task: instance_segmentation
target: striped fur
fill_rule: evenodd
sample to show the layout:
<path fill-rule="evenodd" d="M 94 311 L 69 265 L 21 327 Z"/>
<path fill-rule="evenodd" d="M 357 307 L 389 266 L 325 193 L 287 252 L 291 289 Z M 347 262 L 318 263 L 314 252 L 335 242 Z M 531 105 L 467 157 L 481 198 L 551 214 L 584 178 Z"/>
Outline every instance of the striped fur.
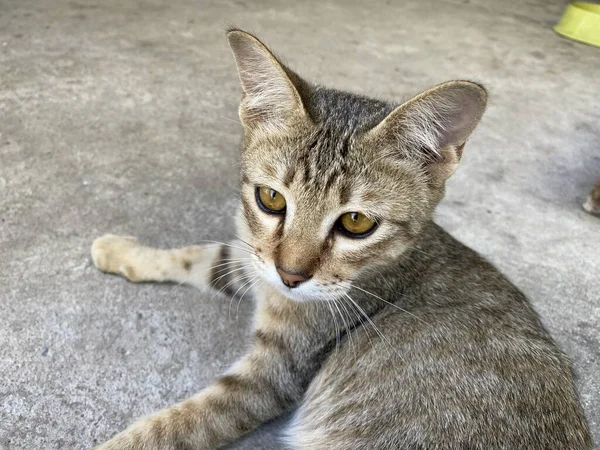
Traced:
<path fill-rule="evenodd" d="M 569 360 L 551 339 L 524 295 L 476 253 L 459 243 L 432 222 L 433 210 L 443 195 L 445 181 L 457 168 L 465 143 L 484 111 L 487 92 L 479 85 L 461 80 L 431 88 L 401 106 L 309 84 L 280 63 L 259 40 L 237 29 L 228 34 L 243 86 L 240 114 L 245 129 L 241 157 L 241 202 L 237 217 L 239 242 L 162 251 L 142 246 L 135 239 L 108 235 L 93 242 L 92 256 L 97 268 L 137 281 L 171 281 L 218 289 L 236 296 L 252 290 L 256 300 L 252 350 L 212 384 L 193 397 L 139 421 L 104 444 L 97 450 L 197 450 L 219 448 L 293 407 L 298 407 L 286 433 L 285 443 L 292 449 L 364 450 L 381 449 L 441 450 L 462 449 L 592 449 L 592 444 L 574 385 Z M 357 211 L 377 221 L 377 228 L 370 236 L 355 240 L 342 234 L 335 224 L 342 213 Z M 283 195 L 287 202 L 285 214 L 269 215 L 255 201 L 256 186 L 268 186 Z M 292 290 L 282 283 L 275 267 L 311 277 Z"/>

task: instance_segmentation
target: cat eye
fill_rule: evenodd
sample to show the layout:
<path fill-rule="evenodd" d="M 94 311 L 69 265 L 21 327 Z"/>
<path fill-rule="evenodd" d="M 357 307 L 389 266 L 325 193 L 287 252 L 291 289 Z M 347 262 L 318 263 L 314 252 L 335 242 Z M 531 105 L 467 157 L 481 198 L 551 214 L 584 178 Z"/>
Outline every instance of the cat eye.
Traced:
<path fill-rule="evenodd" d="M 350 212 L 342 215 L 338 220 L 338 229 L 349 237 L 356 238 L 363 238 L 368 236 L 376 229 L 377 223 L 363 214 L 358 212 Z"/>
<path fill-rule="evenodd" d="M 280 193 L 269 187 L 264 186 L 256 187 L 256 199 L 257 203 L 261 209 L 267 213 L 272 214 L 281 214 L 285 213 L 286 207 L 286 200 Z"/>

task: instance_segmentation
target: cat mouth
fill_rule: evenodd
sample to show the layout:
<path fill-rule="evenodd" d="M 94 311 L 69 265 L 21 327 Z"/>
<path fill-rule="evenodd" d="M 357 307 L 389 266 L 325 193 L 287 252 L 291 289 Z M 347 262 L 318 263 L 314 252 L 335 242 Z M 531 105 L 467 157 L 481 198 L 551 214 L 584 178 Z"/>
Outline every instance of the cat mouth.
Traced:
<path fill-rule="evenodd" d="M 301 286 L 291 287 L 287 285 L 280 279 L 272 283 L 282 295 L 291 300 L 299 302 L 309 301 L 314 299 L 307 295 L 306 291 L 305 286 Z"/>
<path fill-rule="evenodd" d="M 343 296 L 343 294 L 340 289 L 327 289 L 326 286 L 312 280 L 307 281 L 301 285 L 296 287 L 290 287 L 286 285 L 280 280 L 271 283 L 283 296 L 290 300 L 301 303 L 301 302 L 330 301 Z"/>
<path fill-rule="evenodd" d="M 332 281 L 328 282 L 319 279 L 312 276 L 305 281 L 293 287 L 286 285 L 277 271 L 274 264 L 268 264 L 262 261 L 255 261 L 255 270 L 257 275 L 266 283 L 287 299 L 295 302 L 326 301 L 343 296 L 344 286 L 340 283 Z"/>
<path fill-rule="evenodd" d="M 313 301 L 318 299 L 320 291 L 319 287 L 315 285 L 314 281 L 312 279 L 302 283 L 300 285 L 292 287 L 286 285 L 276 272 L 277 271 L 273 270 L 274 273 L 263 273 L 263 276 L 269 284 L 273 287 L 282 295 L 288 299 L 297 302 Z"/>

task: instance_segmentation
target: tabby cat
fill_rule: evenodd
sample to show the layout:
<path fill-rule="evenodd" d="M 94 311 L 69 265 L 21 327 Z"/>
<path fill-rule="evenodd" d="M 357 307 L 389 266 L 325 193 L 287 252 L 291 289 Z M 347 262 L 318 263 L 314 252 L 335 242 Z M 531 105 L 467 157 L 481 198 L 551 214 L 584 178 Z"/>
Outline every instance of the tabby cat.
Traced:
<path fill-rule="evenodd" d="M 487 97 L 484 87 L 469 81 L 447 81 L 399 105 L 310 84 L 280 62 L 256 37 L 234 28 L 227 35 L 238 69 L 243 93 L 239 113 L 244 129 L 241 157 L 241 203 L 237 220 L 239 239 L 228 244 L 161 250 L 143 246 L 134 238 L 109 235 L 97 239 L 92 246 L 93 262 L 102 271 L 121 274 L 131 281 L 175 282 L 214 287 L 235 296 L 251 289 L 256 301 L 251 350 L 226 373 L 193 397 L 139 421 L 97 448 L 103 450 L 198 450 L 219 448 L 287 410 L 296 409 L 282 439 L 287 448 L 328 450 L 419 449 L 592 449 L 591 439 L 574 384 L 569 360 L 553 341 L 524 295 L 483 258 L 451 237 L 432 221 L 432 213 L 444 194 L 445 180 L 454 173 L 466 142 L 485 110 Z"/>

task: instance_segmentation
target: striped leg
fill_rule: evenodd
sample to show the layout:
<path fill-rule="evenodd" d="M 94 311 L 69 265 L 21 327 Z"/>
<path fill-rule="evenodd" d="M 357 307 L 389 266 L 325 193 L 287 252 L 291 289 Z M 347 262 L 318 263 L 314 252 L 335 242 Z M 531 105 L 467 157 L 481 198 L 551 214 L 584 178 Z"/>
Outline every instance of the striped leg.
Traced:
<path fill-rule="evenodd" d="M 199 393 L 180 403 L 140 420 L 95 450 L 205 450 L 219 448 L 287 410 L 298 402 L 315 370 L 322 353 L 313 349 L 315 340 L 307 338 L 309 334 L 303 321 L 296 323 L 302 308 L 278 297 L 271 303 L 275 306 L 266 306 L 259 313 L 254 339 L 255 344 L 251 351 L 237 363 L 223 376 Z M 289 329 L 295 329 L 300 334 L 289 333 Z"/>
<path fill-rule="evenodd" d="M 224 376 L 196 395 L 180 403 L 140 420 L 99 447 L 95 450 L 172 450 L 187 449 L 202 450 L 215 449 L 238 438 L 266 421 L 279 415 L 292 406 L 287 392 L 279 392 L 273 384 L 272 375 L 268 372 L 273 368 L 264 366 L 265 361 L 255 361 L 256 364 L 263 363 L 262 367 L 257 366 L 252 370 L 256 373 L 243 374 L 235 373 Z M 250 357 L 246 357 L 243 364 L 247 365 Z"/>
<path fill-rule="evenodd" d="M 229 244 L 212 244 L 200 246 L 192 246 L 176 249 L 157 249 L 141 245 L 136 238 L 111 235 L 106 235 L 94 240 L 91 251 L 93 261 L 96 267 L 104 272 L 118 274 L 133 282 L 172 282 L 189 284 L 199 288 L 209 287 L 232 294 L 242 287 L 248 276 L 247 270 L 251 267 L 251 252 L 246 244 L 236 241 Z"/>

